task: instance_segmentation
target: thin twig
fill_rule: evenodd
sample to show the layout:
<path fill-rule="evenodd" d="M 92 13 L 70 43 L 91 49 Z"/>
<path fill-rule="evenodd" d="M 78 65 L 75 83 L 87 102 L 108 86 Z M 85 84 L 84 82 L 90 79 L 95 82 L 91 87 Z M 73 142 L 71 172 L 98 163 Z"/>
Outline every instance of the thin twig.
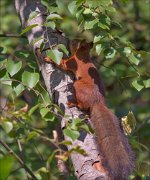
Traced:
<path fill-rule="evenodd" d="M 0 37 L 6 37 L 19 38 L 25 38 L 26 40 L 26 36 L 21 36 L 17 34 L 0 34 Z"/>
<path fill-rule="evenodd" d="M 28 173 L 34 180 L 37 180 L 36 176 L 35 176 L 31 170 L 29 168 L 17 154 L 4 142 L 0 140 L 0 144 L 12 155 L 15 157 L 20 164 L 20 165 L 24 167 L 24 168 Z"/>

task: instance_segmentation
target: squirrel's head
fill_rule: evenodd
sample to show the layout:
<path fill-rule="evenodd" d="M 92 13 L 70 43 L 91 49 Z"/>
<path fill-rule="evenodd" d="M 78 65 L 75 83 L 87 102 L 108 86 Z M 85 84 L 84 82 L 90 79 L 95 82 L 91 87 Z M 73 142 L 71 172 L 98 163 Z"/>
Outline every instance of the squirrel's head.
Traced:
<path fill-rule="evenodd" d="M 89 58 L 90 54 L 90 49 L 92 48 L 93 44 L 94 43 L 88 43 L 84 40 L 80 41 L 81 40 L 72 40 L 70 43 L 70 51 L 72 55 L 73 55 L 77 54 L 75 55 L 80 59 L 84 59 Z"/>

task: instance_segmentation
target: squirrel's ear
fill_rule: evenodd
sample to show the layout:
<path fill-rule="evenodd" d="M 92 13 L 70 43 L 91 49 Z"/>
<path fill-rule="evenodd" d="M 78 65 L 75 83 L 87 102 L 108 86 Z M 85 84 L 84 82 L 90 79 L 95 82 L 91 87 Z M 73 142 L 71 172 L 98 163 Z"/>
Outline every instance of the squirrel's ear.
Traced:
<path fill-rule="evenodd" d="M 80 42 L 80 48 L 84 48 L 88 50 L 89 51 L 93 46 L 93 42 L 91 42 L 87 43 L 86 40 L 84 40 Z"/>
<path fill-rule="evenodd" d="M 82 48 L 87 50 L 85 51 L 89 51 L 93 46 L 93 42 L 87 43 L 86 40 L 82 40 L 82 41 L 75 39 L 71 41 L 70 40 L 69 45 L 71 54 L 75 54 L 77 51 L 78 50 Z"/>
<path fill-rule="evenodd" d="M 75 54 L 78 49 L 79 49 L 81 41 L 80 41 L 76 39 L 69 41 L 69 46 L 71 54 Z"/>

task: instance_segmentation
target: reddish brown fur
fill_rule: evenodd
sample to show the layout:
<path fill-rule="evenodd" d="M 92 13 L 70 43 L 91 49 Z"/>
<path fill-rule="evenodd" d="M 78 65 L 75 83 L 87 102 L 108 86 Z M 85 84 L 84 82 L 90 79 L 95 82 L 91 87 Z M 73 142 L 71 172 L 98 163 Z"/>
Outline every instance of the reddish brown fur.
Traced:
<path fill-rule="evenodd" d="M 77 80 L 74 83 L 74 88 L 76 100 L 76 103 L 72 102 L 69 102 L 70 106 L 74 105 L 78 107 L 83 110 L 90 110 L 91 119 L 93 127 L 95 131 L 100 148 L 106 160 L 108 168 L 109 168 L 111 173 L 115 180 L 126 180 L 131 173 L 134 166 L 132 152 L 128 143 L 127 139 L 121 130 L 118 121 L 117 117 L 106 107 L 104 100 L 104 93 L 103 86 L 100 79 L 97 71 L 94 65 L 90 59 L 89 52 L 89 45 L 85 43 L 81 42 L 80 44 L 75 43 L 73 49 L 74 54 L 68 59 L 61 61 L 60 67 L 65 70 L 73 72 Z"/>

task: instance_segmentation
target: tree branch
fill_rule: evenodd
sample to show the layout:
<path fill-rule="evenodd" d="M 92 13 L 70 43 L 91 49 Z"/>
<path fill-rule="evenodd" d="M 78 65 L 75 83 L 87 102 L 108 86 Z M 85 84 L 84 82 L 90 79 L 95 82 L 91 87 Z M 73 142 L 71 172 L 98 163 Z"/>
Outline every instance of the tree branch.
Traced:
<path fill-rule="evenodd" d="M 25 38 L 26 40 L 26 36 L 21 35 L 23 36 L 21 36 L 17 34 L 0 34 L 0 37 L 7 37 L 11 38 L 9 37 L 16 38 Z"/>
<path fill-rule="evenodd" d="M 45 29 L 42 25 L 46 19 L 46 14 L 45 16 L 46 8 L 37 0 L 15 0 L 16 9 L 20 17 L 23 28 L 34 24 L 38 24 L 39 26 L 34 27 L 31 31 L 27 33 L 27 37 L 30 45 L 31 45 L 36 56 L 36 58 L 48 91 L 50 95 L 53 99 L 55 103 L 59 105 L 61 109 L 65 112 L 65 115 L 69 115 L 72 118 L 76 118 L 81 116 L 84 112 L 79 111 L 76 107 L 68 108 L 67 103 L 68 99 L 72 96 L 72 87 L 73 79 L 71 75 L 66 74 L 62 71 L 50 64 L 43 61 L 45 54 L 41 54 L 37 51 L 40 47 L 42 40 L 40 40 L 36 43 L 32 43 L 35 39 L 41 37 L 46 38 L 48 37 L 49 42 L 52 47 L 58 44 L 63 44 L 67 46 L 68 40 L 59 33 L 49 28 Z M 74 147 L 79 146 L 87 152 L 88 156 L 84 156 L 81 154 L 75 152 L 71 153 L 71 157 L 74 167 L 76 176 L 81 180 L 109 179 L 107 172 L 108 171 L 98 170 L 95 168 L 96 163 L 98 163 L 102 166 L 100 162 L 102 162 L 102 158 L 99 155 L 99 150 L 95 140 L 95 135 L 85 133 L 85 131 L 81 131 L 80 136 L 77 140 L 73 141 L 72 139 L 67 136 L 63 137 L 67 140 L 71 141 L 73 145 L 66 146 L 69 150 Z M 36 17 L 28 21 L 29 16 L 32 11 L 39 12 L 37 17 Z M 61 128 L 64 128 L 68 120 L 62 117 L 61 122 Z M 45 49 L 50 48 L 47 42 Z"/>

